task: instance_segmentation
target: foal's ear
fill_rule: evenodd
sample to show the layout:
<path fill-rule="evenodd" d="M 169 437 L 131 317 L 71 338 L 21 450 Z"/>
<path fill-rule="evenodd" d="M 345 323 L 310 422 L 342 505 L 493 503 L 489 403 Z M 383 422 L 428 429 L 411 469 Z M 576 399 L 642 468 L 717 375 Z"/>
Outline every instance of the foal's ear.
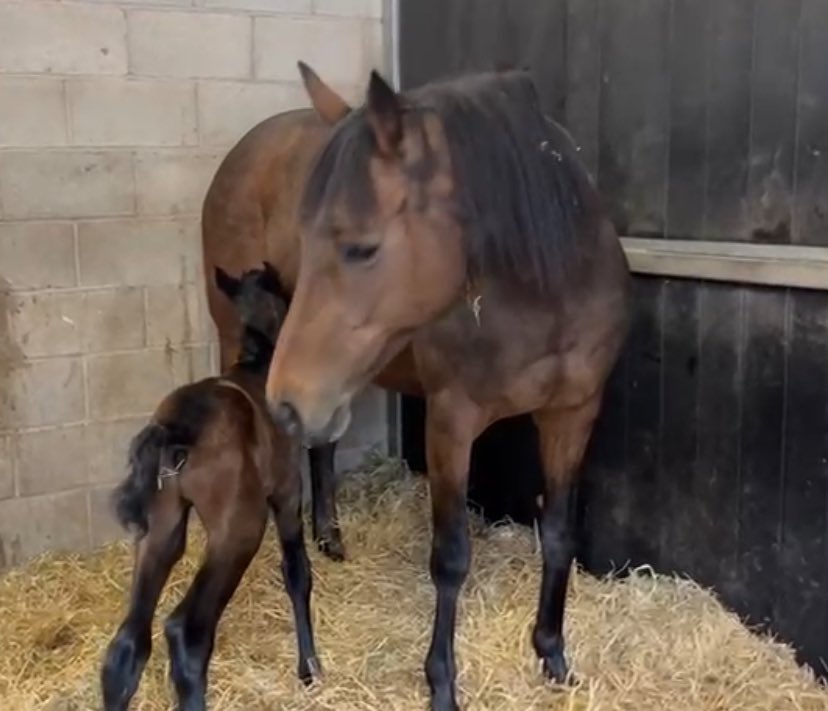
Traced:
<path fill-rule="evenodd" d="M 402 136 L 402 108 L 398 95 L 376 71 L 372 71 L 367 94 L 366 109 L 367 117 L 374 134 L 378 149 L 381 155 L 388 157 L 398 156 Z"/>
<path fill-rule="evenodd" d="M 323 82 L 312 68 L 300 60 L 297 64 L 306 90 L 311 100 L 312 105 L 321 118 L 329 125 L 333 125 L 350 112 L 351 108 L 340 95 Z"/>
<path fill-rule="evenodd" d="M 241 288 L 241 281 L 232 276 L 226 272 L 220 267 L 216 266 L 214 271 L 216 285 L 231 301 L 235 300 Z"/>
<path fill-rule="evenodd" d="M 277 269 L 268 261 L 264 259 L 263 264 L 264 281 L 263 284 L 266 290 L 279 297 L 288 300 L 289 295 L 282 282 L 281 277 Z"/>

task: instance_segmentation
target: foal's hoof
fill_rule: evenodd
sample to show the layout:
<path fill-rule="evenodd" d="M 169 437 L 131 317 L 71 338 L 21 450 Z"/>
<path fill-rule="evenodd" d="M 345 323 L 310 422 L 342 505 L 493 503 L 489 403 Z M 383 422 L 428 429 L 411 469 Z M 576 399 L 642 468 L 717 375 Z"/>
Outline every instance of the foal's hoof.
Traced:
<path fill-rule="evenodd" d="M 305 661 L 300 663 L 298 671 L 298 675 L 300 679 L 305 686 L 309 686 L 316 681 L 320 681 L 322 677 L 322 670 L 318 660 L 316 657 L 311 657 Z"/>
<path fill-rule="evenodd" d="M 567 664 L 563 653 L 558 653 L 551 656 L 542 658 L 540 661 L 542 672 L 546 679 L 560 685 L 574 685 L 575 681 L 573 675 L 569 672 Z"/>
<path fill-rule="evenodd" d="M 328 558 L 336 562 L 342 562 L 346 559 L 345 552 L 345 548 L 341 539 L 339 536 L 317 540 L 317 548 Z"/>

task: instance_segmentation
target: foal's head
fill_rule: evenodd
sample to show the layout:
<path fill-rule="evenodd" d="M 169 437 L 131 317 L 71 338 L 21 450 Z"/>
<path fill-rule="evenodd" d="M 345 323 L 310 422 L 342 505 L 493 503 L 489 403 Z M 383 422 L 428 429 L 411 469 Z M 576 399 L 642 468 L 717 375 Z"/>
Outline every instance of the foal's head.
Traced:
<path fill-rule="evenodd" d="M 285 319 L 290 301 L 290 295 L 284 287 L 277 271 L 269 262 L 265 261 L 263 267 L 246 271 L 237 279 L 219 267 L 215 267 L 215 278 L 217 286 L 235 305 L 244 331 L 254 331 L 271 344 L 275 343 L 282 325 Z"/>

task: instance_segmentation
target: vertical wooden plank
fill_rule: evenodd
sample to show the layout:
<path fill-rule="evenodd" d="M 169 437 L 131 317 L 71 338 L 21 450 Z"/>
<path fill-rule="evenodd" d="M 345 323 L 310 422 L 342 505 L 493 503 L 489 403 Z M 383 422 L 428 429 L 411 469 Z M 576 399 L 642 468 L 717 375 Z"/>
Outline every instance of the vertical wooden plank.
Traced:
<path fill-rule="evenodd" d="M 661 458 L 657 483 L 661 526 L 659 533 L 660 557 L 666 571 L 688 574 L 693 570 L 699 557 L 699 550 L 694 533 L 705 502 L 699 499 L 693 485 L 698 449 L 698 415 L 699 359 L 698 338 L 699 316 L 698 305 L 701 286 L 695 281 L 669 280 L 664 285 L 662 334 L 662 395 Z"/>
<path fill-rule="evenodd" d="M 697 512 L 695 531 L 695 543 L 700 554 L 695 561 L 694 578 L 705 584 L 715 584 L 726 596 L 737 581 L 737 569 L 739 534 L 740 451 L 739 446 L 742 414 L 743 364 L 743 289 L 729 284 L 705 284 L 700 292 L 699 321 L 700 340 L 699 350 L 698 454 L 694 482 L 695 494 L 703 504 Z"/>
<path fill-rule="evenodd" d="M 660 460 L 661 376 L 662 348 L 661 338 L 663 279 L 638 278 L 635 285 L 634 312 L 635 316 L 630 341 L 628 369 L 627 477 L 628 483 L 627 494 L 629 510 L 627 546 L 632 564 L 659 565 L 660 517 L 661 503 L 658 498 L 658 469 Z"/>
<path fill-rule="evenodd" d="M 678 239 L 702 239 L 706 172 L 705 132 L 708 98 L 706 65 L 709 49 L 710 0 L 675 0 L 671 24 L 671 46 L 670 59 L 671 71 L 669 161 L 666 226 L 666 236 Z"/>
<path fill-rule="evenodd" d="M 692 534 L 705 502 L 698 499 L 693 485 L 698 443 L 698 363 L 699 294 L 702 287 L 697 281 L 667 280 L 664 287 L 663 326 L 661 464 L 659 474 L 659 498 L 664 509 L 660 539 L 661 558 L 668 570 L 687 574 L 694 569 L 699 553 Z M 675 0 L 671 22 L 670 60 L 671 70 L 669 162 L 665 234 L 667 238 L 699 238 L 702 232 L 705 194 L 705 130 L 707 111 L 707 78 L 705 61 L 708 54 L 710 0 Z"/>
<path fill-rule="evenodd" d="M 566 75 L 564 123 L 578 145 L 581 159 L 591 174 L 597 178 L 598 162 L 598 124 L 601 84 L 601 50 L 599 28 L 599 0 L 570 0 L 567 4 L 566 27 Z"/>
<path fill-rule="evenodd" d="M 752 39 L 754 0 L 729 0 L 711 3 L 711 29 L 712 44 L 709 59 L 709 104 L 707 122 L 707 151 L 708 171 L 707 178 L 705 238 L 729 240 L 743 238 L 744 206 L 746 192 L 750 126 L 750 81 L 752 61 Z"/>
<path fill-rule="evenodd" d="M 403 90 L 414 88 L 442 75 L 450 66 L 453 49 L 451 41 L 451 18 L 456 6 L 462 0 L 400 0 L 399 5 L 399 45 L 400 79 Z"/>
<path fill-rule="evenodd" d="M 803 0 L 802 19 L 800 33 L 798 108 L 796 186 L 794 227 L 794 241 L 802 244 L 828 246 L 828 72 L 826 68 L 826 43 L 828 36 L 828 4 L 823 0 Z"/>
<path fill-rule="evenodd" d="M 759 242 L 786 243 L 791 242 L 791 209 L 793 201 L 793 169 L 795 149 L 798 29 L 800 18 L 801 0 L 791 0 L 781 3 L 776 0 L 756 0 L 753 56 L 750 151 L 747 197 L 747 212 L 743 238 Z"/>
<path fill-rule="evenodd" d="M 820 654 L 825 660 L 825 640 L 828 636 L 826 601 L 828 597 L 828 543 L 826 539 L 826 507 L 828 503 L 828 366 L 828 294 L 821 292 L 793 292 L 790 328 L 790 344 L 787 369 L 787 391 L 785 440 L 785 483 L 783 497 L 784 526 L 781 533 L 779 588 L 775 625 L 783 637 L 793 641 L 805 657 L 814 662 Z"/>
<path fill-rule="evenodd" d="M 600 117 L 599 186 L 608 197 L 619 232 L 639 236 L 661 235 L 663 231 L 667 156 L 669 87 L 668 48 L 670 4 L 657 0 L 640 0 L 634 3 L 624 2 L 603 3 L 601 7 L 602 61 L 602 92 Z"/>
<path fill-rule="evenodd" d="M 747 616 L 750 622 L 767 625 L 772 621 L 779 571 L 778 558 L 779 552 L 777 536 L 780 523 L 780 495 L 782 491 L 783 413 L 785 393 L 785 364 L 786 352 L 785 315 L 788 296 L 785 290 L 752 288 L 746 294 L 744 321 L 744 394 L 740 448 L 741 454 L 741 488 L 739 562 L 740 589 L 733 600 L 739 612 Z"/>

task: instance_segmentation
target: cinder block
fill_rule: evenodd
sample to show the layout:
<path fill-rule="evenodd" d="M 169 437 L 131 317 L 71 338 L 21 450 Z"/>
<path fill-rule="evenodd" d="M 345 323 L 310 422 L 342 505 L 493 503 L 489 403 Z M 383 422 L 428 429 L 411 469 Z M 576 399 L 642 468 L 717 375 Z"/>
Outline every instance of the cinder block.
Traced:
<path fill-rule="evenodd" d="M 36 2 L 7 2 L 0 5 L 0 68 L 9 73 L 108 74 L 125 74 L 127 69 L 126 48 L 126 25 L 123 12 L 115 7 L 86 5 L 78 3 Z"/>
<path fill-rule="evenodd" d="M 178 151 L 141 152 L 136 155 L 135 173 L 136 179 L 136 199 L 139 213 L 149 215 L 165 215 L 188 214 L 200 216 L 202 206 L 207 189 L 224 155 L 214 151 L 185 149 Z"/>
<path fill-rule="evenodd" d="M 0 503 L 0 568 L 19 565 L 29 558 L 46 551 L 74 551 L 86 549 L 89 544 L 89 526 L 87 493 L 84 489 L 33 497 L 8 499 Z"/>
<path fill-rule="evenodd" d="M 82 319 L 82 331 L 81 335 L 83 350 L 88 353 L 98 353 L 104 351 L 133 349 L 142 347 L 145 343 L 144 291 L 138 287 L 124 287 L 126 288 L 98 290 L 89 292 L 85 295 Z"/>
<path fill-rule="evenodd" d="M 7 437 L 0 437 L 0 500 L 14 496 L 14 477 L 12 443 L 11 438 Z"/>
<path fill-rule="evenodd" d="M 92 489 L 88 492 L 89 500 L 91 546 L 96 547 L 128 537 L 128 533 L 119 525 L 114 513 L 114 508 L 112 500 L 113 486 Z"/>
<path fill-rule="evenodd" d="M 233 145 L 249 130 L 262 120 L 281 112 L 310 105 L 306 92 L 299 82 L 286 83 L 200 81 L 198 88 L 198 109 L 201 144 L 228 146 Z M 233 107 L 233 111 L 228 111 L 228 107 Z M 298 79 L 298 73 L 292 79 Z"/>
<path fill-rule="evenodd" d="M 206 8 L 217 9 L 243 10 L 272 13 L 291 13 L 296 14 L 309 13 L 311 9 L 311 0 L 195 0 L 195 4 Z"/>
<path fill-rule="evenodd" d="M 70 287 L 76 284 L 73 229 L 70 223 L 33 222 L 19 223 L 0 223 L 0 279 L 13 289 L 32 289 L 56 287 Z"/>
<path fill-rule="evenodd" d="M 334 86 L 339 83 L 353 83 L 361 79 L 366 65 L 363 24 L 360 20 L 319 16 L 306 19 L 297 19 L 281 17 L 257 17 L 254 21 L 254 73 L 257 78 L 294 81 L 298 78 L 297 60 L 302 60 L 311 65 L 324 80 Z M 367 82 L 367 74 L 363 80 Z"/>
<path fill-rule="evenodd" d="M 115 421 L 92 423 L 86 426 L 86 461 L 88 472 L 88 481 L 93 484 L 109 484 L 120 482 L 126 476 L 129 446 L 132 439 L 143 428 L 147 421 L 145 416 Z"/>
<path fill-rule="evenodd" d="M 36 427 L 78 422 L 85 417 L 82 368 L 79 358 L 61 357 L 22 363 L 9 372 L 0 370 L 0 428 Z"/>
<path fill-rule="evenodd" d="M 106 78 L 68 80 L 67 95 L 73 144 L 77 145 L 166 146 L 191 145 L 197 143 L 195 93 L 192 82 L 145 79 Z"/>
<path fill-rule="evenodd" d="M 199 380 L 215 374 L 212 370 L 209 345 L 200 345 L 196 346 L 186 346 L 174 347 L 168 350 L 170 354 L 176 387 Z"/>
<path fill-rule="evenodd" d="M 128 11 L 130 67 L 132 74 L 177 77 L 247 77 L 250 73 L 251 18 L 237 15 L 203 13 L 140 11 Z"/>
<path fill-rule="evenodd" d="M 159 220 L 141 219 L 91 222 L 79 224 L 79 245 L 80 279 L 82 285 L 96 286 L 113 285 L 133 286 L 171 284 L 195 281 L 201 277 L 201 243 L 198 219 L 163 219 Z"/>
<path fill-rule="evenodd" d="M 102 419 L 134 416 L 151 413 L 160 402 L 161 398 L 173 388 L 174 381 L 173 356 L 160 350 L 143 351 L 90 357 L 87 363 L 88 391 L 90 414 L 93 419 Z"/>
<path fill-rule="evenodd" d="M 85 485 L 88 481 L 86 449 L 86 429 L 84 425 L 74 426 L 19 434 L 17 438 L 17 473 L 18 491 L 20 496 L 29 496 L 72 489 Z"/>
<path fill-rule="evenodd" d="M 81 340 L 81 325 L 84 317 L 83 293 L 50 293 L 30 294 L 14 297 L 13 308 L 9 317 L 10 336 L 27 358 L 48 356 L 77 354 L 82 351 Z"/>
<path fill-rule="evenodd" d="M 84 217 L 129 214 L 134 213 L 134 189 L 131 154 L 124 151 L 17 151 L 5 153 L 0 164 L 0 200 L 6 218 L 71 217 Z"/>
<path fill-rule="evenodd" d="M 20 148 L 34 146 L 41 147 L 66 145 L 67 139 L 66 120 L 64 106 L 63 83 L 60 79 L 28 77 L 0 77 L 0 104 L 3 108 L 3 119 L 0 123 L 0 146 L 16 147 Z"/>
<path fill-rule="evenodd" d="M 383 5 L 382 0 L 313 0 L 313 12 L 317 14 L 324 14 L 365 18 L 382 18 Z"/>
<path fill-rule="evenodd" d="M 179 345 L 205 342 L 208 337 L 207 323 L 209 319 L 203 285 L 199 283 L 147 287 L 147 342 L 150 346 Z"/>

